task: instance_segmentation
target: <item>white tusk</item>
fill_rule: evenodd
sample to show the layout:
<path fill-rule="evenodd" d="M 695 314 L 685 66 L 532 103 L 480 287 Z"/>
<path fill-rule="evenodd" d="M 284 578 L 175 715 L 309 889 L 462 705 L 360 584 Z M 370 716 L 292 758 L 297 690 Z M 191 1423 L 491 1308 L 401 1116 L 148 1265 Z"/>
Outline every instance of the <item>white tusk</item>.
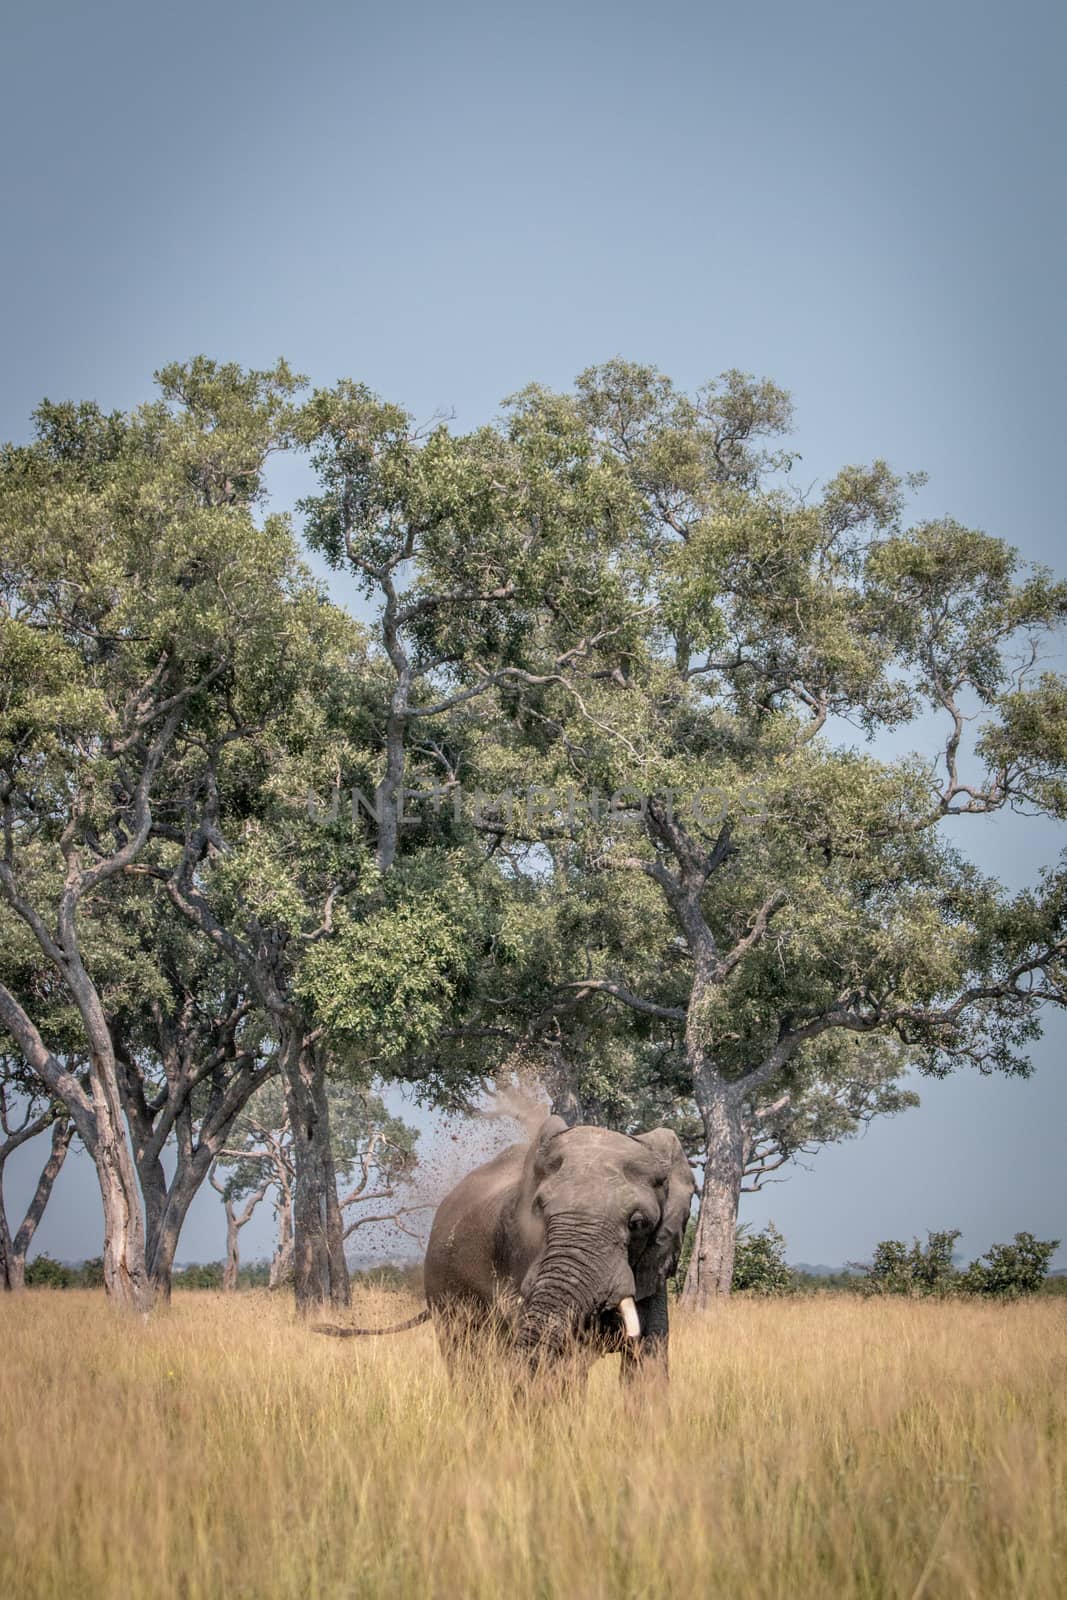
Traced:
<path fill-rule="evenodd" d="M 640 1336 L 641 1330 L 639 1317 L 634 1299 L 630 1297 L 626 1297 L 619 1302 L 617 1309 L 623 1321 L 627 1337 L 632 1338 Z"/>

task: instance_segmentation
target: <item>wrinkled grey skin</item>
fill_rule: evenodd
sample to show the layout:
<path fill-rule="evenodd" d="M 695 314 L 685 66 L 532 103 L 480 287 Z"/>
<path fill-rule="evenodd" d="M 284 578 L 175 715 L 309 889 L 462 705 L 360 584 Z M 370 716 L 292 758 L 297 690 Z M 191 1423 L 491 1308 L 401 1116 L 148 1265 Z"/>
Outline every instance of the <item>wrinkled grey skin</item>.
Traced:
<path fill-rule="evenodd" d="M 660 1374 L 666 1371 L 668 1328 L 666 1281 L 675 1268 L 694 1190 L 691 1170 L 676 1135 L 663 1128 L 633 1138 L 593 1126 L 568 1127 L 559 1117 L 548 1117 L 529 1146 L 515 1145 L 467 1176 L 444 1200 L 435 1217 L 425 1262 L 426 1293 L 444 1355 L 451 1365 L 457 1338 L 491 1333 L 539 1367 L 575 1347 L 593 1354 L 622 1350 L 625 1377 L 650 1362 Z M 642 1329 L 639 1338 L 625 1338 L 617 1306 L 627 1295 L 635 1299 Z"/>

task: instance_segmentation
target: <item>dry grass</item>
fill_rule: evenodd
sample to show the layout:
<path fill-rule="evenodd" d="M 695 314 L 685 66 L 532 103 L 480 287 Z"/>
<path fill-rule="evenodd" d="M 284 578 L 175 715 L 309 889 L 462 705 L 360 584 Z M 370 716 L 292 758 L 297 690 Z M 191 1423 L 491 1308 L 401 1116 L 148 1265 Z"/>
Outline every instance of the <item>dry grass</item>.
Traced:
<path fill-rule="evenodd" d="M 37 1292 L 0 1306 L 4 1372 L 0 1384 L 0 1593 L 23 1598 L 152 1596 L 154 1600 L 313 1597 L 688 1597 L 1059 1597 L 1067 1552 L 1067 1321 L 1061 1301 L 1004 1307 L 867 1303 L 839 1296 L 788 1303 L 736 1303 L 707 1321 L 677 1326 L 670 1414 L 649 1394 L 626 1401 L 611 1361 L 596 1368 L 586 1404 L 516 1416 L 486 1373 L 479 1393 L 449 1388 L 429 1328 L 377 1342 L 316 1339 L 267 1295 L 184 1294 L 147 1324 L 116 1318 L 96 1294 Z M 397 1299 L 361 1300 L 360 1317 L 393 1318 Z"/>

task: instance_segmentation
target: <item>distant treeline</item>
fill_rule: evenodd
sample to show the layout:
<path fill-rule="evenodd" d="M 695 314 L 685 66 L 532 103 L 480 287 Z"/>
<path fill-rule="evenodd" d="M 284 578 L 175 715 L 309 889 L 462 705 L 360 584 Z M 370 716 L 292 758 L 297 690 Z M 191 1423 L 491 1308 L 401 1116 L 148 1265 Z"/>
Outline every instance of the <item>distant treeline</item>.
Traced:
<path fill-rule="evenodd" d="M 1030 1233 L 1018 1233 L 1010 1245 L 994 1245 L 985 1255 L 962 1270 L 953 1263 L 952 1250 L 960 1232 L 953 1230 L 929 1232 L 926 1245 L 884 1240 L 877 1245 L 871 1262 L 822 1273 L 789 1266 L 784 1257 L 785 1239 L 772 1222 L 758 1232 L 739 1229 L 732 1290 L 764 1296 L 833 1292 L 871 1295 L 946 1296 L 963 1294 L 1007 1298 L 1036 1293 L 1067 1297 L 1067 1272 L 1048 1273 L 1048 1265 L 1059 1241 L 1037 1241 Z M 104 1274 L 100 1257 L 77 1264 L 62 1263 L 43 1253 L 27 1266 L 26 1286 L 61 1289 L 102 1287 Z M 422 1293 L 422 1264 L 386 1264 L 351 1272 L 353 1287 Z M 223 1261 L 177 1266 L 173 1279 L 174 1288 L 218 1290 L 223 1287 Z M 270 1262 L 260 1260 L 240 1267 L 238 1289 L 260 1289 L 269 1287 Z M 684 1275 L 684 1256 L 678 1276 Z"/>
<path fill-rule="evenodd" d="M 80 1289 L 104 1287 L 103 1258 L 92 1258 L 79 1263 L 64 1263 L 42 1253 L 26 1266 L 26 1287 L 60 1289 Z M 353 1287 L 406 1290 L 419 1295 L 422 1291 L 422 1264 L 386 1264 L 369 1269 L 355 1270 L 350 1274 Z M 175 1267 L 172 1280 L 174 1289 L 219 1290 L 223 1287 L 224 1262 L 204 1262 Z M 260 1289 L 269 1287 L 270 1263 L 264 1260 L 241 1265 L 238 1274 L 238 1289 Z"/>
<path fill-rule="evenodd" d="M 850 1263 L 843 1269 L 826 1273 L 814 1273 L 790 1267 L 785 1256 L 786 1240 L 772 1222 L 755 1233 L 743 1225 L 738 1229 L 731 1290 L 765 1296 L 832 1291 L 871 1295 L 903 1295 L 915 1298 L 964 1296 L 1009 1299 L 1036 1293 L 1067 1294 L 1067 1275 L 1049 1276 L 1049 1264 L 1059 1245 L 1059 1240 L 1039 1241 L 1029 1231 L 1016 1233 L 1011 1244 L 995 1244 L 982 1256 L 961 1269 L 954 1261 L 954 1248 L 961 1230 L 929 1231 L 926 1244 L 887 1240 L 877 1243 L 870 1263 Z M 693 1246 L 694 1228 L 691 1220 L 685 1239 L 675 1284 L 680 1287 Z"/>

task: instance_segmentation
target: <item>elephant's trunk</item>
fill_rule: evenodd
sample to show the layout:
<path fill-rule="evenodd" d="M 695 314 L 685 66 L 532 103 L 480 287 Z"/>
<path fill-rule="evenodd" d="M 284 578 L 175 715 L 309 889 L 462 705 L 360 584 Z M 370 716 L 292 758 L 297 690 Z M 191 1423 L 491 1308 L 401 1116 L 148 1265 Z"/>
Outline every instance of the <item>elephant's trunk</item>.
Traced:
<path fill-rule="evenodd" d="M 519 1329 L 519 1345 L 530 1354 L 559 1355 L 585 1322 L 598 1311 L 621 1306 L 628 1300 L 633 1322 L 623 1312 L 628 1334 L 637 1319 L 633 1277 L 616 1229 L 606 1222 L 580 1214 L 556 1214 L 547 1225 L 545 1247 L 535 1280 L 527 1292 Z"/>

